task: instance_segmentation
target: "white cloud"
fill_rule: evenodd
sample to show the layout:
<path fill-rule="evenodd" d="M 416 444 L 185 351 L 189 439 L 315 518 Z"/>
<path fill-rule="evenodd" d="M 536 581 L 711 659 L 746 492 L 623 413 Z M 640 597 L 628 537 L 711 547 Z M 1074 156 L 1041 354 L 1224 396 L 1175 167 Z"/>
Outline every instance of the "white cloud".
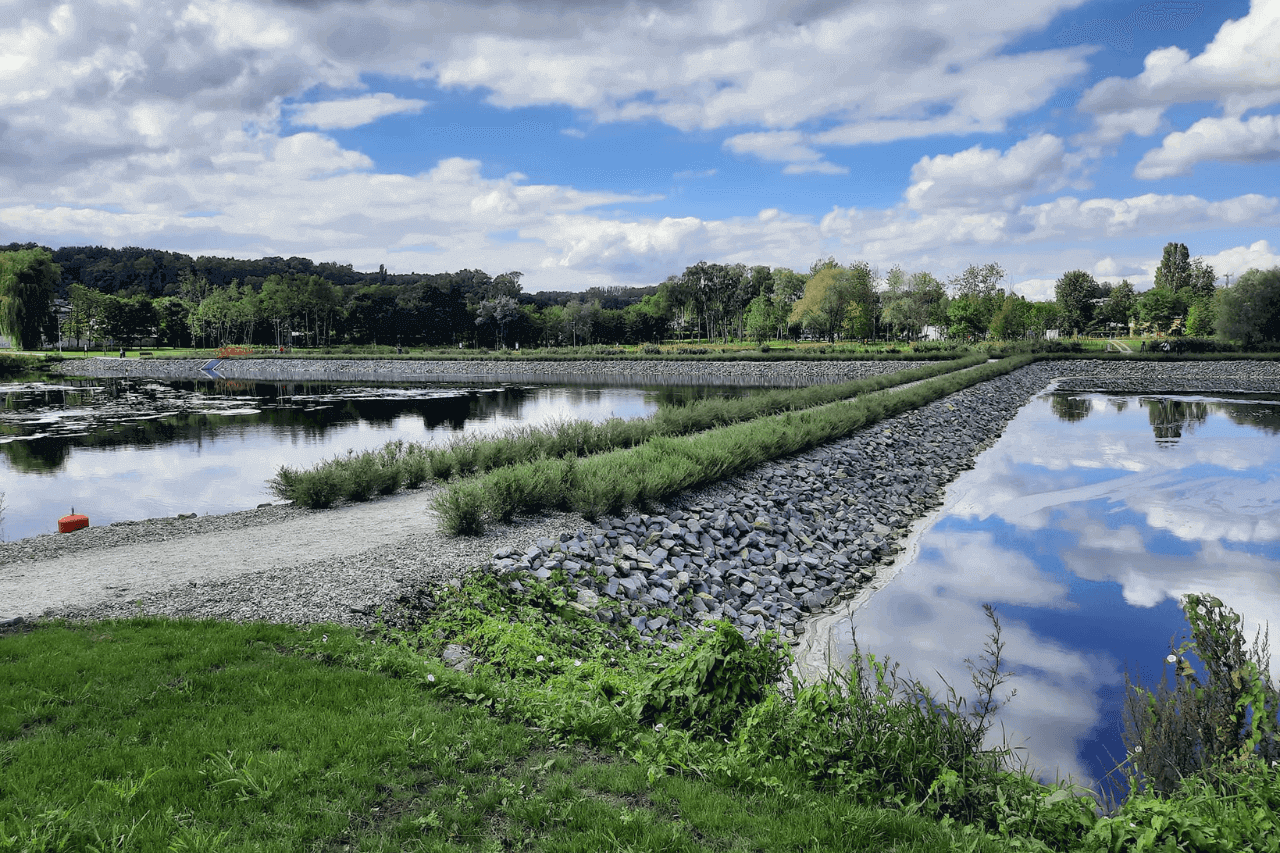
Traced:
<path fill-rule="evenodd" d="M 1057 190 L 1066 185 L 1066 174 L 1071 162 L 1060 139 L 1046 133 L 1016 143 L 1003 154 L 996 150 L 975 146 L 952 155 L 923 156 L 911 169 L 912 183 L 906 193 L 906 206 L 914 210 L 1000 207 L 1012 208 L 1028 196 L 1037 192 Z"/>
<path fill-rule="evenodd" d="M 1172 133 L 1165 137 L 1161 147 L 1147 152 L 1135 168 L 1134 176 L 1144 179 L 1157 179 L 1189 174 L 1196 163 L 1208 160 L 1249 163 L 1280 159 L 1280 116 L 1266 115 L 1243 120 L 1236 118 L 1207 118 L 1197 121 L 1186 131 Z"/>
<path fill-rule="evenodd" d="M 1250 269 L 1267 270 L 1280 265 L 1280 251 L 1274 250 L 1266 240 L 1259 240 L 1246 247 L 1235 247 L 1210 255 L 1204 256 L 1204 261 L 1212 267 L 1219 276 L 1231 275 L 1233 278 Z"/>
<path fill-rule="evenodd" d="M 354 98 L 295 105 L 290 106 L 291 120 L 295 125 L 315 127 L 322 130 L 333 129 L 348 129 L 368 124 L 388 115 L 401 114 L 418 114 L 429 104 L 425 101 L 416 99 L 402 99 L 388 93 L 376 93 Z"/>
<path fill-rule="evenodd" d="M 806 144 L 805 136 L 798 131 L 790 130 L 739 134 L 728 138 L 723 142 L 723 147 L 738 154 L 749 154 L 768 161 L 779 161 L 789 163 L 784 169 L 784 174 L 802 174 L 808 172 L 816 172 L 828 174 L 844 174 L 848 172 L 847 168 L 825 161 L 822 154 Z"/>
<path fill-rule="evenodd" d="M 1151 119 L 1172 104 L 1211 101 L 1221 104 L 1227 118 L 1239 118 L 1245 111 L 1280 103 L 1280 43 L 1274 36 L 1280 29 L 1280 4 L 1270 0 L 1253 0 L 1248 14 L 1242 18 L 1225 22 L 1202 52 L 1193 59 L 1187 50 L 1174 46 L 1154 50 L 1145 57 L 1143 70 L 1136 78 L 1107 78 L 1089 89 L 1079 101 L 1079 110 L 1094 114 L 1098 122 L 1097 134 L 1100 141 L 1116 141 L 1129 126 L 1133 132 L 1154 132 Z"/>

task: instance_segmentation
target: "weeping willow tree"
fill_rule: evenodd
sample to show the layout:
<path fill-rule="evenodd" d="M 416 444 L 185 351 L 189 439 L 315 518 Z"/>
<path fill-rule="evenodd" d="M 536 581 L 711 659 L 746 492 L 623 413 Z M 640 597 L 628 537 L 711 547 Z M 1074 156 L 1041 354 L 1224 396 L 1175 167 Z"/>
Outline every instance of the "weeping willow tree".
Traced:
<path fill-rule="evenodd" d="M 60 279 L 60 268 L 53 263 L 51 253 L 44 249 L 27 249 L 11 252 L 0 252 L 0 332 L 13 337 L 19 349 L 30 350 L 39 348 L 43 331 L 52 327 L 52 305 L 55 292 Z"/>

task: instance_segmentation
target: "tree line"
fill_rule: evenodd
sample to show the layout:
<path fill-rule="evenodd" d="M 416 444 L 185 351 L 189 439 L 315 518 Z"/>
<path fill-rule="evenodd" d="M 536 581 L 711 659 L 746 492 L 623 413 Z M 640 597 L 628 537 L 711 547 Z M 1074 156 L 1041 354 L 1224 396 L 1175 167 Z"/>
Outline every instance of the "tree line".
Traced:
<path fill-rule="evenodd" d="M 762 265 L 695 263 L 656 286 L 595 288 L 584 292 L 522 292 L 519 270 L 491 275 L 480 269 L 428 274 L 359 273 L 349 265 L 316 264 L 304 258 L 240 260 L 129 248 L 71 247 L 54 250 L 27 243 L 0 248 L 0 328 L 30 350 L 55 341 L 128 345 L 153 337 L 161 346 L 395 344 L 414 347 L 473 346 L 488 348 L 642 343 L 666 340 L 911 340 L 929 334 L 964 340 L 1017 339 L 1058 331 L 1062 334 L 1130 333 L 1218 335 L 1251 344 L 1280 338 L 1280 271 L 1249 270 L 1232 286 L 1219 286 L 1213 269 L 1179 243 L 1168 243 L 1152 289 L 1138 295 L 1130 282 L 1100 283 L 1081 269 L 1067 272 L 1055 283 L 1055 300 L 1031 301 L 1003 286 L 1007 273 L 997 264 L 973 265 L 944 282 L 927 271 L 907 272 L 897 265 L 884 274 L 861 260 L 842 265 L 832 257 L 815 261 L 806 273 Z"/>

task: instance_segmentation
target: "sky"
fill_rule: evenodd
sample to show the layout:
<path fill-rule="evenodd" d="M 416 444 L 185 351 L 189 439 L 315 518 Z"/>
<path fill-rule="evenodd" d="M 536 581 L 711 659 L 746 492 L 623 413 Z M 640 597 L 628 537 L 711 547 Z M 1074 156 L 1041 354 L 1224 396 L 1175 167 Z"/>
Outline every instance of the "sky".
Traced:
<path fill-rule="evenodd" d="M 917 2 L 913 0 L 543 0 L 467 2 L 244 0 L 0 0 L 0 244 L 137 246 L 221 257 L 299 256 L 394 272 L 522 271 L 525 291 L 653 285 L 699 261 L 807 269 L 820 257 L 951 277 L 969 265 L 997 262 L 1009 273 L 1004 286 L 1032 299 L 1052 298 L 1055 279 L 1073 268 L 1148 289 L 1167 241 L 1183 242 L 1223 277 L 1280 264 L 1280 0 L 1142 3 L 1087 0 Z"/>

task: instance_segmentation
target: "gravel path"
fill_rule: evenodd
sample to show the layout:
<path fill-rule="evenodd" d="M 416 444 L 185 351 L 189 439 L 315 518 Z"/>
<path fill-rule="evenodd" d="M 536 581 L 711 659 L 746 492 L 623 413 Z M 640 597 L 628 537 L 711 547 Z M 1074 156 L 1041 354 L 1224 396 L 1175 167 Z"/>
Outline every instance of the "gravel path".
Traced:
<path fill-rule="evenodd" d="M 41 615 L 104 618 L 152 613 L 197 617 L 265 619 L 288 622 L 335 621 L 365 625 L 377 618 L 377 608 L 416 588 L 428 588 L 458 577 L 487 559 L 500 543 L 530 543 L 583 520 L 572 515 L 549 516 L 519 525 L 492 528 L 483 538 L 452 538 L 441 533 L 431 503 L 439 487 L 411 491 L 376 501 L 319 511 L 283 506 L 197 519 L 157 519 L 91 528 L 69 534 L 50 534 L 0 546 L 0 620 Z"/>

